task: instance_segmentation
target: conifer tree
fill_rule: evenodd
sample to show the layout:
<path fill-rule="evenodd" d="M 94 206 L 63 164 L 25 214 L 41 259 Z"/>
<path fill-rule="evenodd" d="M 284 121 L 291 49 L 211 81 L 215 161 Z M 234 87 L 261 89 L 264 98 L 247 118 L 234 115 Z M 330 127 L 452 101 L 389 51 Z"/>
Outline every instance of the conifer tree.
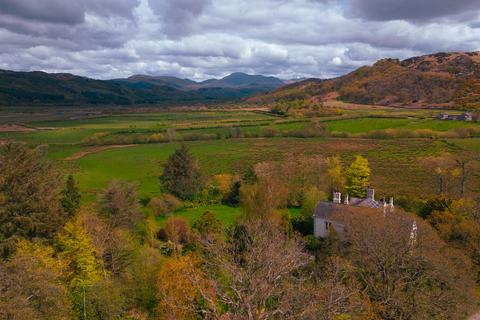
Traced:
<path fill-rule="evenodd" d="M 17 242 L 22 239 L 52 239 L 55 234 L 63 225 L 67 217 L 61 205 L 62 187 L 60 183 L 61 179 L 61 174 L 50 162 L 46 161 L 40 148 L 29 148 L 26 144 L 12 141 L 8 141 L 0 145 L 0 256 L 7 257 L 13 252 Z"/>
<path fill-rule="evenodd" d="M 369 179 L 371 172 L 369 165 L 368 160 L 360 155 L 357 155 L 351 165 L 347 168 L 346 173 L 346 190 L 350 196 L 354 196 L 361 197 L 365 196 L 366 189 L 369 184 Z"/>
<path fill-rule="evenodd" d="M 72 175 L 69 175 L 67 179 L 66 186 L 63 191 L 63 195 L 61 201 L 62 206 L 64 210 L 69 216 L 73 216 L 76 212 L 79 207 L 81 195 L 80 197 L 79 189 Z"/>
<path fill-rule="evenodd" d="M 191 154 L 186 146 L 183 145 L 173 153 L 167 160 L 163 167 L 163 172 L 160 178 L 160 182 L 163 189 L 168 192 L 184 200 L 191 200 L 195 198 L 204 186 L 204 177 L 200 166 L 197 160 Z"/>

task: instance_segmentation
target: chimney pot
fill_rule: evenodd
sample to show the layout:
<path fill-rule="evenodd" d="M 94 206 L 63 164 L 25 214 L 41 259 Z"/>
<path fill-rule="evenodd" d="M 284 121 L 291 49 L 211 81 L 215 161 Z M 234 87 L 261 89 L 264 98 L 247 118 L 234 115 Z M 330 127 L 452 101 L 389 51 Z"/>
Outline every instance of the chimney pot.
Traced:
<path fill-rule="evenodd" d="M 367 198 L 372 200 L 376 200 L 374 198 L 375 194 L 375 190 L 374 189 L 369 187 L 367 190 Z"/>
<path fill-rule="evenodd" d="M 333 194 L 333 203 L 340 204 L 341 202 L 341 193 L 337 191 L 336 190 Z"/>

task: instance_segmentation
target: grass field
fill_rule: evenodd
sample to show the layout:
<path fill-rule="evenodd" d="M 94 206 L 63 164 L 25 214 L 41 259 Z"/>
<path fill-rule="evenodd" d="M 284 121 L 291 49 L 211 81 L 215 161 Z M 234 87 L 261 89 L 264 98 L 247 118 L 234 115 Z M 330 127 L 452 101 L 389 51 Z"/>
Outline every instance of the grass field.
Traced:
<path fill-rule="evenodd" d="M 257 112 L 235 111 L 161 112 L 105 115 L 86 119 L 36 118 L 30 122 L 23 116 L 22 121 L 30 126 L 51 129 L 32 132 L 0 133 L 0 139 L 10 138 L 27 142 L 33 145 L 48 145 L 47 157 L 57 162 L 75 176 L 83 193 L 83 199 L 88 202 L 95 200 L 98 191 L 106 187 L 112 179 L 121 179 L 138 182 L 141 197 L 152 197 L 160 194 L 159 179 L 162 162 L 179 146 L 179 142 L 141 144 L 118 149 L 97 149 L 82 145 L 82 140 L 98 132 L 109 132 L 113 134 L 135 134 L 139 132 L 156 132 L 171 128 L 183 133 L 216 133 L 240 126 L 245 134 L 259 133 L 267 128 L 282 132 L 301 129 L 308 125 L 311 120 L 302 118 L 284 118 Z M 420 160 L 428 156 L 461 150 L 480 152 L 480 139 L 396 139 L 326 138 L 301 138 L 272 137 L 268 138 L 240 138 L 185 142 L 199 161 L 208 176 L 221 173 L 241 173 L 249 165 L 268 160 L 283 160 L 293 157 L 318 155 L 329 156 L 339 154 L 346 163 L 357 154 L 362 154 L 369 159 L 372 170 L 372 183 L 382 194 L 417 194 L 420 189 L 424 195 L 433 194 L 435 182 L 430 169 L 423 166 Z M 389 118 L 369 118 L 366 110 L 359 111 L 361 118 L 333 120 L 323 119 L 329 131 L 356 134 L 392 128 L 425 129 L 444 131 L 465 127 L 475 127 L 479 124 L 454 121 L 441 121 L 425 118 L 426 111 L 418 111 L 418 117 L 414 116 L 416 111 L 374 109 L 372 113 L 385 115 L 391 113 L 396 116 Z M 240 212 L 238 208 L 214 205 L 205 207 L 182 209 L 175 213 L 191 222 L 206 209 L 212 211 L 228 225 Z M 346 111 L 346 116 L 350 117 L 356 113 L 356 109 Z M 397 118 L 399 113 L 408 114 L 409 118 Z M 81 155 L 69 161 L 65 160 L 77 154 Z M 471 183 L 479 182 L 472 179 Z"/>
<path fill-rule="evenodd" d="M 446 131 L 459 128 L 463 128 L 474 127 L 479 128 L 480 124 L 474 123 L 468 123 L 461 121 L 445 121 L 429 119 L 415 119 L 393 118 L 359 118 L 355 119 L 336 120 L 327 122 L 327 129 L 332 132 L 361 133 L 370 132 L 370 131 L 394 128 L 411 129 L 411 130 L 420 129 L 428 129 L 436 131 Z"/>

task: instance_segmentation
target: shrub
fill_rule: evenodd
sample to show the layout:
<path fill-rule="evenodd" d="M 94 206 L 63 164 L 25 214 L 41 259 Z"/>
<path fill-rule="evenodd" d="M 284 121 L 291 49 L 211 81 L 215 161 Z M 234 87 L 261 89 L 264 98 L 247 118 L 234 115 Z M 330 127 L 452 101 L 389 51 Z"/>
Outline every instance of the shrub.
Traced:
<path fill-rule="evenodd" d="M 160 233 L 165 235 L 165 239 L 172 242 L 176 245 L 182 243 L 184 244 L 188 242 L 190 237 L 190 232 L 187 221 L 182 218 L 171 216 L 167 220 L 165 227 Z"/>
<path fill-rule="evenodd" d="M 183 203 L 179 199 L 174 196 L 170 194 L 164 194 L 159 197 L 154 198 L 150 200 L 149 205 L 150 208 L 156 216 L 161 216 L 173 213 L 175 211 L 181 207 Z"/>

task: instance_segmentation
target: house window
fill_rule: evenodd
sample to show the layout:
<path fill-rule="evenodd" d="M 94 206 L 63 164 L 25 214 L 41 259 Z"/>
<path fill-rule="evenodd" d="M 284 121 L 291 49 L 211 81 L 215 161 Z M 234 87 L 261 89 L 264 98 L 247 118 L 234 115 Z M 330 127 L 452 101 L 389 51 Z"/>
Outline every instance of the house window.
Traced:
<path fill-rule="evenodd" d="M 332 223 L 328 221 L 326 221 L 325 224 L 325 228 L 328 232 L 332 227 Z"/>

